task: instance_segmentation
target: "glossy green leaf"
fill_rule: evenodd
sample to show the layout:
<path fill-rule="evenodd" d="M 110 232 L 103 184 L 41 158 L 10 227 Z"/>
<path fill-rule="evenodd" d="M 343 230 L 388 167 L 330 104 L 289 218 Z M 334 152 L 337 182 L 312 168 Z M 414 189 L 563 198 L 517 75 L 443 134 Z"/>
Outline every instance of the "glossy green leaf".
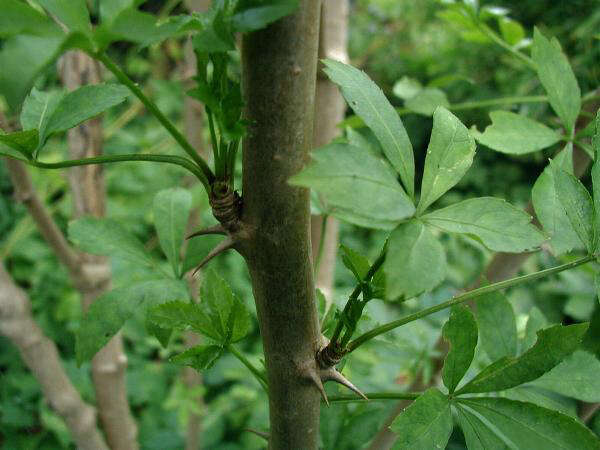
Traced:
<path fill-rule="evenodd" d="M 430 116 L 434 114 L 435 110 L 439 107 L 449 108 L 450 104 L 445 93 L 441 90 L 436 88 L 425 88 L 406 100 L 404 105 L 408 110 L 426 116 Z"/>
<path fill-rule="evenodd" d="M 422 223 L 418 221 L 412 221 L 399 225 L 390 235 L 386 259 L 384 265 L 384 271 L 386 276 L 387 290 L 388 297 L 393 298 L 400 297 L 409 298 L 432 289 L 442 282 L 446 273 L 446 259 L 444 250 L 441 244 L 428 228 Z"/>
<path fill-rule="evenodd" d="M 471 165 L 475 154 L 476 147 L 475 142 L 464 125 L 447 109 L 441 107 L 436 109 L 433 118 L 433 127 L 426 157 L 421 192 L 421 197 L 417 209 L 418 214 L 422 213 L 436 200 L 460 181 Z"/>
<path fill-rule="evenodd" d="M 521 24 L 518 22 L 506 17 L 502 17 L 498 19 L 498 23 L 503 39 L 511 45 L 513 46 L 519 44 L 526 37 L 525 32 Z"/>
<path fill-rule="evenodd" d="M 8 134 L 0 134 L 0 143 L 5 145 L 18 152 L 27 159 L 32 159 L 33 153 L 38 146 L 39 136 L 37 130 L 27 130 L 25 131 L 20 131 Z"/>
<path fill-rule="evenodd" d="M 435 388 L 431 388 L 418 398 L 395 419 L 390 427 L 398 436 L 394 449 L 428 450 L 445 448 L 453 429 L 452 417 L 448 398 Z"/>
<path fill-rule="evenodd" d="M 261 29 L 281 18 L 293 13 L 297 9 L 299 4 L 298 0 L 275 0 L 271 1 L 257 0 L 242 0 L 237 3 L 235 14 L 230 18 L 235 31 L 244 32 L 249 32 Z"/>
<path fill-rule="evenodd" d="M 473 133 L 478 142 L 490 148 L 504 153 L 520 155 L 537 151 L 548 147 L 558 142 L 561 137 L 559 133 L 545 125 L 520 114 L 516 114 L 508 111 L 495 111 L 490 113 L 492 124 L 487 127 L 483 133 L 475 132 Z"/>
<path fill-rule="evenodd" d="M 536 307 L 532 307 L 529 312 L 529 316 L 526 323 L 525 332 L 521 347 L 523 350 L 527 350 L 534 345 L 537 338 L 537 332 L 542 329 L 548 326 L 548 321 L 541 311 Z"/>
<path fill-rule="evenodd" d="M 522 449 L 542 449 L 546 450 L 557 449 L 600 449 L 600 440 L 588 429 L 574 418 L 530 403 L 516 401 L 503 398 L 494 398 L 482 397 L 480 398 L 459 399 L 455 404 L 459 413 L 459 422 L 463 431 L 469 450 Z"/>
<path fill-rule="evenodd" d="M 109 108 L 123 102 L 129 95 L 129 91 L 125 86 L 114 84 L 99 84 L 85 86 L 68 93 L 60 91 L 42 92 L 34 88 L 24 102 L 23 109 L 20 117 L 22 126 L 26 130 L 35 129 L 39 130 L 39 140 L 38 149 L 42 147 L 46 141 L 52 134 L 65 131 L 76 126 L 84 121 L 92 118 Z"/>
<path fill-rule="evenodd" d="M 594 207 L 590 195 L 584 186 L 577 178 L 565 171 L 557 164 L 551 161 L 550 165 L 553 172 L 557 196 L 569 220 L 573 229 L 577 234 L 580 240 L 590 253 L 594 251 L 595 247 L 595 241 L 593 227 Z"/>
<path fill-rule="evenodd" d="M 394 168 L 399 174 L 405 188 L 410 197 L 414 197 L 414 160 L 412 146 L 405 129 L 400 118 L 381 90 L 363 71 L 334 60 L 324 60 L 326 73 L 333 82 L 341 87 L 341 91 L 344 97 L 354 111 L 375 134 L 381 145 L 384 153 Z"/>
<path fill-rule="evenodd" d="M 600 366 L 600 362 L 595 355 L 585 351 L 576 351 L 562 362 L 540 378 L 534 381 L 534 385 L 556 392 L 562 395 L 586 402 L 600 402 Z"/>
<path fill-rule="evenodd" d="M 198 345 L 200 346 L 195 346 L 181 353 L 170 358 L 171 362 L 191 367 L 198 371 L 206 370 L 212 367 L 218 358 L 222 355 L 224 350 L 221 346 L 213 345 Z"/>
<path fill-rule="evenodd" d="M 124 323 L 138 311 L 143 311 L 156 305 L 172 299 L 184 299 L 188 297 L 186 285 L 182 281 L 164 278 L 153 280 L 137 282 L 129 286 L 115 289 L 96 299 L 92 304 L 82 320 L 79 328 L 76 333 L 76 354 L 78 365 L 90 359 L 120 330 Z"/>
<path fill-rule="evenodd" d="M 581 92 L 574 74 L 567 58 L 562 51 L 558 42 L 555 38 L 549 40 L 535 27 L 532 51 L 532 57 L 537 67 L 538 76 L 547 93 L 550 104 L 569 132 L 573 129 L 581 107 Z"/>
<path fill-rule="evenodd" d="M 351 271 L 359 282 L 363 280 L 370 268 L 370 264 L 367 258 L 350 248 L 342 244 L 340 246 L 342 261 L 346 268 Z"/>
<path fill-rule="evenodd" d="M 592 188 L 594 207 L 594 220 L 593 224 L 594 228 L 594 237 L 596 245 L 600 245 L 600 108 L 596 114 L 595 125 L 595 132 L 592 138 L 592 145 L 595 157 L 591 172 L 592 182 L 593 187 Z"/>
<path fill-rule="evenodd" d="M 63 97 L 54 110 L 47 124 L 46 132 L 46 136 L 59 132 L 65 131 L 76 126 L 85 121 L 94 117 L 108 109 L 123 102 L 131 94 L 125 86 L 117 84 L 98 84 L 96 85 L 87 85 L 70 92 Z"/>
<path fill-rule="evenodd" d="M 385 162 L 366 151 L 347 144 L 331 144 L 312 152 L 312 161 L 302 172 L 290 178 L 289 183 L 310 188 L 320 193 L 326 202 L 330 204 L 332 214 L 338 216 L 338 208 L 354 213 L 364 218 L 367 223 L 372 219 L 374 228 L 381 228 L 378 222 L 383 221 L 391 224 L 411 216 L 414 212 L 414 206 L 396 179 L 394 172 Z M 359 221 L 350 219 L 354 224 Z"/>
<path fill-rule="evenodd" d="M 135 264 L 147 267 L 153 267 L 155 263 L 140 241 L 132 234 L 115 221 L 110 219 L 102 219 L 87 217 L 70 222 L 68 230 L 69 239 L 79 248 L 84 251 L 93 254 L 118 257 Z"/>
<path fill-rule="evenodd" d="M 483 197 L 466 200 L 424 215 L 422 219 L 427 223 L 448 232 L 467 234 L 475 237 L 491 250 L 507 252 L 521 252 L 539 247 L 547 238 L 530 222 L 532 217 L 523 211 L 513 206 L 502 199 L 489 197 Z"/>
<path fill-rule="evenodd" d="M 85 0 L 38 0 L 41 5 L 52 15 L 56 17 L 60 23 L 64 24 L 70 31 L 78 31 L 84 33 L 89 33 L 91 30 L 91 26 L 89 14 Z"/>
<path fill-rule="evenodd" d="M 18 35 L 4 41 L 0 51 L 0 88 L 0 92 L 6 99 L 13 113 L 17 113 L 23 100 L 30 90 L 33 83 L 40 72 L 55 60 L 64 42 L 64 35 L 58 31 L 52 35 Z"/>
<path fill-rule="evenodd" d="M 449 344 L 449 351 L 444 361 L 442 373 L 442 377 L 444 384 L 448 389 L 450 394 L 452 394 L 470 366 L 473 359 L 475 349 L 478 339 L 478 329 L 477 324 L 473 315 L 469 308 L 463 305 L 456 305 L 451 310 L 450 317 L 443 327 L 442 331 L 442 335 Z"/>
<path fill-rule="evenodd" d="M 33 88 L 31 92 L 24 102 L 20 118 L 22 128 L 25 130 L 37 129 L 39 133 L 39 141 L 38 148 L 46 141 L 47 137 L 50 133 L 48 130 L 48 125 L 56 109 L 64 97 L 64 92 L 58 91 L 43 92 Z"/>
<path fill-rule="evenodd" d="M 3 0 L 1 5 L 0 24 L 0 37 L 4 38 L 23 33 L 43 35 L 50 31 L 59 31 L 57 26 L 52 23 L 49 18 L 24 2 L 16 0 Z"/>
<path fill-rule="evenodd" d="M 497 291 L 484 295 L 478 299 L 475 311 L 479 328 L 480 342 L 483 349 L 489 357 L 491 361 L 495 361 L 505 356 L 515 356 L 517 352 L 517 334 L 515 314 L 510 304 L 504 295 L 501 292 Z"/>
<path fill-rule="evenodd" d="M 135 6 L 138 4 L 142 3 L 142 0 L 102 0 L 99 5 L 99 8 L 101 20 L 102 23 L 106 23 L 110 22 L 116 18 L 119 14 L 125 10 Z"/>
<path fill-rule="evenodd" d="M 483 369 L 477 376 L 459 390 L 456 394 L 488 392 L 504 390 L 536 379 L 556 366 L 578 348 L 588 327 L 588 323 L 565 326 L 556 325 L 538 332 L 536 345 L 518 357 L 504 357 Z"/>
<path fill-rule="evenodd" d="M 191 194 L 187 190 L 180 188 L 174 188 L 161 191 L 154 197 L 153 208 L 154 220 L 160 244 L 164 252 L 172 266 L 174 275 L 177 277 L 181 275 L 180 266 L 180 258 L 181 248 L 183 241 L 191 208 L 192 200 Z"/>
<path fill-rule="evenodd" d="M 394 84 L 393 89 L 393 93 L 398 97 L 404 100 L 407 100 L 417 95 L 423 88 L 421 84 L 418 80 L 404 76 Z"/>
<path fill-rule="evenodd" d="M 549 235 L 552 248 L 555 255 L 560 255 L 570 251 L 574 248 L 580 246 L 581 242 L 571 223 L 559 198 L 555 181 L 554 172 L 550 166 L 547 166 L 544 171 L 537 179 L 532 189 L 532 202 L 538 219 L 542 225 L 545 232 Z M 568 144 L 554 160 L 559 162 L 559 156 L 564 155 L 559 164 L 564 169 L 572 173 L 572 146 Z"/>

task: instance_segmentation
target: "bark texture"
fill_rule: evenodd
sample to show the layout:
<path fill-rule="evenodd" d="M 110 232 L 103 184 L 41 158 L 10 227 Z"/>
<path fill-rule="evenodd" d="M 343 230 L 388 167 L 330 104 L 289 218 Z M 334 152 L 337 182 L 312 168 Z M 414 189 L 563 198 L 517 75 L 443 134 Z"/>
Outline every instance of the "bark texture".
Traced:
<path fill-rule="evenodd" d="M 45 336 L 31 315 L 31 304 L 24 291 L 15 284 L 0 262 L 0 333 L 6 336 L 18 349 L 23 360 L 40 384 L 44 395 L 52 407 L 64 420 L 78 448 L 84 450 L 107 450 L 108 448 L 96 425 L 96 413 L 93 407 L 85 403 L 70 381 L 62 366 L 57 349 L 53 342 Z"/>
<path fill-rule="evenodd" d="M 121 334 L 117 333 L 92 359 L 92 375 L 101 422 L 111 448 L 115 450 L 133 450 L 138 448 L 136 424 L 130 412 L 126 389 L 126 375 L 127 359 L 124 353 Z M 69 179 L 73 200 L 73 218 L 85 216 L 103 217 L 105 213 L 105 189 L 102 165 L 90 165 L 69 169 Z M 64 85 L 68 90 L 73 90 L 85 85 L 96 84 L 101 81 L 99 64 L 81 51 L 73 51 L 65 54 L 61 60 L 60 74 Z M 98 117 L 68 131 L 68 146 L 70 158 L 77 159 L 99 156 L 102 152 L 102 123 Z M 80 258 L 83 264 L 100 274 L 107 274 L 103 277 L 95 280 L 88 278 L 78 285 L 83 301 L 84 312 L 100 296 L 111 288 L 109 260 L 105 257 L 81 253 Z"/>
<path fill-rule="evenodd" d="M 345 108 L 345 102 L 338 89 L 320 69 L 317 75 L 313 147 L 317 148 L 326 145 L 340 133 L 337 124 L 344 118 Z M 347 37 L 348 5 L 347 0 L 328 0 L 322 4 L 321 11 L 319 45 L 319 59 L 328 58 L 346 62 L 348 58 L 346 48 Z M 334 217 L 328 217 L 323 240 L 323 246 L 316 277 L 316 286 L 322 290 L 328 300 L 331 300 L 335 268 L 335 263 L 337 251 L 339 223 Z M 314 259 L 318 259 L 319 245 L 321 238 L 323 220 L 321 216 L 312 216 L 311 221 L 311 230 Z"/>
<path fill-rule="evenodd" d="M 317 50 L 320 4 L 319 0 L 301 0 L 298 11 L 262 30 L 244 36 L 242 47 L 243 88 L 249 129 L 244 145 L 243 164 L 243 194 L 244 206 L 242 220 L 247 237 L 237 244 L 249 267 L 264 348 L 269 386 L 270 420 L 269 449 L 317 449 L 320 393 L 310 378 L 317 370 L 315 356 L 320 344 L 319 324 L 314 298 L 315 292 L 311 259 L 309 191 L 288 185 L 286 180 L 304 167 L 312 141 Z"/>

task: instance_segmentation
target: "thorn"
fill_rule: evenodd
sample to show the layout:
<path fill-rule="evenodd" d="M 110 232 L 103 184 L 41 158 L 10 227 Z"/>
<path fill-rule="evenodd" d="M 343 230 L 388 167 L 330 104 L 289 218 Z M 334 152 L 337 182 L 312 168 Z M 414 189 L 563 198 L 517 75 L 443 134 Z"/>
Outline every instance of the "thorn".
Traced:
<path fill-rule="evenodd" d="M 193 233 L 186 238 L 186 239 L 190 239 L 197 236 L 206 235 L 212 235 L 210 234 L 217 235 L 227 235 L 227 232 L 224 227 L 220 224 L 216 224 L 216 225 L 202 229 Z"/>
<path fill-rule="evenodd" d="M 212 259 L 216 256 L 222 253 L 231 248 L 235 245 L 235 241 L 229 237 L 224 240 L 213 249 L 209 253 L 199 264 L 197 268 L 194 271 L 192 275 L 194 275 Z"/>
<path fill-rule="evenodd" d="M 248 428 L 246 428 L 245 431 L 250 432 L 268 441 L 269 441 L 270 435 L 269 433 L 263 432 L 256 430 Z"/>
<path fill-rule="evenodd" d="M 319 377 L 315 371 L 309 371 L 309 377 L 311 380 L 315 385 L 319 391 L 324 401 L 328 407 L 330 406 L 327 395 L 324 388 L 321 378 Z"/>
<path fill-rule="evenodd" d="M 321 371 L 322 375 L 321 378 L 325 381 L 333 381 L 343 385 L 364 399 L 368 401 L 369 399 L 357 388 L 339 372 L 335 368 L 330 368 Z"/>

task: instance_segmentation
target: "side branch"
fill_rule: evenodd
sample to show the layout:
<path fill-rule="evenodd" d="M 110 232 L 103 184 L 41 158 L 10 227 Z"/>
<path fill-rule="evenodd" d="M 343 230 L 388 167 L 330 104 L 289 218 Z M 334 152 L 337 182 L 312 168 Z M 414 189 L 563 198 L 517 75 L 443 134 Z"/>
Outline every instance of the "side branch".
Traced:
<path fill-rule="evenodd" d="M 350 342 L 344 351 L 346 353 L 352 352 L 361 345 L 379 335 L 442 310 L 482 296 L 486 294 L 528 282 L 554 274 L 567 270 L 592 261 L 596 258 L 593 254 L 583 258 L 552 268 L 488 285 L 470 291 L 437 305 L 406 316 L 402 318 L 376 328 L 362 335 Z"/>

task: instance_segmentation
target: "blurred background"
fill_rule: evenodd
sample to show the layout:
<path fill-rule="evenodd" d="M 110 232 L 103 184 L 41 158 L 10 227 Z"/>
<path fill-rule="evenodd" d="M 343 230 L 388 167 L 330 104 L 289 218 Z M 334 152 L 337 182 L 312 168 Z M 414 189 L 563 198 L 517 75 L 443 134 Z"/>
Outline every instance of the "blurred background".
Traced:
<path fill-rule="evenodd" d="M 505 97 L 543 95 L 543 90 L 530 68 L 456 13 L 451 2 L 428 0 L 352 0 L 349 7 L 348 52 L 351 63 L 365 71 L 383 90 L 392 103 L 403 110 L 402 118 L 415 150 L 417 174 L 421 173 L 432 124 L 430 114 L 410 106 L 410 89 L 430 88 L 451 105 Z M 184 449 L 190 417 L 199 423 L 202 449 L 264 449 L 265 441 L 246 429 L 268 429 L 268 401 L 259 384 L 233 356 L 227 354 L 199 378 L 182 372 L 182 368 L 168 362 L 168 356 L 185 347 L 184 336 L 175 337 L 167 350 L 146 332 L 142 316 L 127 322 L 122 335 L 128 360 L 127 389 L 132 412 L 137 421 L 141 449 Z M 6 165 L 0 158 L 0 260 L 30 298 L 34 317 L 46 335 L 56 343 L 68 374 L 85 401 L 94 402 L 89 363 L 77 368 L 74 355 L 74 335 L 82 316 L 80 295 L 22 204 L 17 203 Z M 600 2 L 596 0 L 557 0 L 479 1 L 479 8 L 489 7 L 488 26 L 527 55 L 534 26 L 559 40 L 569 58 L 584 95 L 600 86 Z M 441 349 L 437 345 L 447 310 L 398 330 L 362 347 L 346 362 L 345 373 L 363 391 L 409 390 L 417 384 L 434 383 Z M 36 381 L 9 340 L 0 335 L 0 449 L 75 449 L 64 421 L 49 408 Z M 126 163 L 106 167 L 107 216 L 119 221 L 162 260 L 153 223 L 152 200 L 159 190 L 178 185 L 191 190 L 197 223 L 213 223 L 204 191 L 184 177 L 180 170 L 162 165 Z M 532 186 L 551 156 L 559 150 L 557 146 L 523 156 L 505 155 L 480 146 L 472 168 L 458 186 L 440 200 L 440 207 L 469 197 L 499 196 L 524 209 L 530 200 Z M 127 43 L 112 45 L 110 53 L 145 90 L 165 114 L 183 127 L 186 68 L 186 39 L 171 40 L 145 48 Z M 525 325 L 531 314 L 541 314 L 548 323 L 589 320 L 597 311 L 592 269 L 586 266 L 506 292 L 515 313 L 520 337 L 525 338 Z M 403 303 L 373 300 L 361 325 L 364 330 L 420 307 L 432 305 L 477 282 L 493 255 L 480 245 L 461 236 L 443 236 L 449 266 L 446 281 L 431 293 Z M 175 142 L 133 98 L 102 115 L 104 152 L 178 153 Z M 365 449 L 395 406 L 394 402 L 367 404 L 335 404 L 322 411 L 322 444 L 325 449 Z M 65 172 L 29 170 L 41 198 L 63 231 L 71 217 L 73 201 Z M 210 263 L 255 313 L 248 275 L 241 256 L 229 252 Z M 385 241 L 386 233 L 340 223 L 339 242 L 375 259 Z M 342 307 L 355 281 L 337 258 L 331 300 Z M 557 125 L 547 103 L 521 103 L 502 106 L 550 125 Z M 482 131 L 490 122 L 487 107 L 465 107 L 454 112 L 466 125 Z M 190 4 L 177 1 L 145 1 L 140 9 L 165 16 L 186 13 Z M 0 108 L 10 121 L 18 112 L 17 106 L 28 91 L 16 85 L 0 99 Z M 571 254 L 558 260 L 546 251 L 529 257 L 519 270 L 529 272 L 570 260 Z M 186 254 L 191 268 L 219 239 L 194 239 Z M 259 365 L 262 347 L 255 318 L 253 332 L 239 346 Z M 125 284 L 136 276 L 135 267 L 113 259 L 113 285 Z M 567 396 L 546 393 L 545 401 L 573 416 L 577 413 L 577 401 Z M 45 68 L 34 84 L 45 90 L 60 84 L 55 65 Z M 60 160 L 66 153 L 66 139 L 62 136 L 53 139 L 45 152 L 47 160 Z M 465 449 L 462 433 L 456 429 L 448 448 Z M 589 419 L 588 425 L 600 436 L 600 413 Z M 486 363 L 486 356 L 478 354 L 472 372 Z M 375 147 L 375 139 L 360 127 L 358 131 Z M 198 139 L 206 145 L 208 129 L 202 129 Z M 100 0 L 88 2 L 95 12 Z M 338 392 L 337 387 L 327 387 L 331 394 Z M 589 187 L 589 174 L 581 179 Z M 0 51 L 7 44 L 0 39 Z"/>

